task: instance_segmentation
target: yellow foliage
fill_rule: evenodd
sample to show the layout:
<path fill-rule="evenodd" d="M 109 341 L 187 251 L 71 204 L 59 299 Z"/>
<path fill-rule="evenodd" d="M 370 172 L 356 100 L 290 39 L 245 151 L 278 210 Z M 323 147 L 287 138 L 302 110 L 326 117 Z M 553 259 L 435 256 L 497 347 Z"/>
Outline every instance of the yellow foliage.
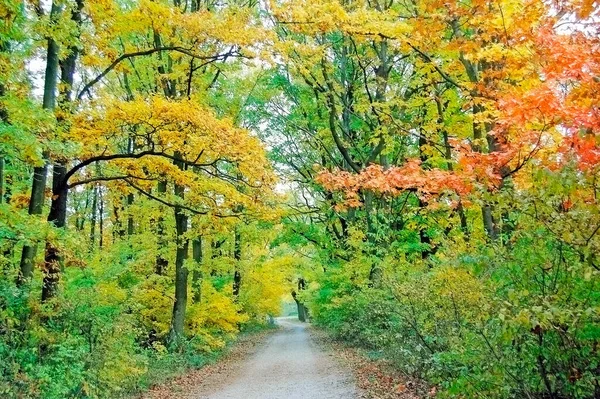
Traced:
<path fill-rule="evenodd" d="M 75 117 L 72 128 L 64 134 L 64 139 L 79 143 L 79 158 L 84 160 L 99 157 L 115 155 L 120 152 L 118 136 L 125 140 L 132 140 L 143 155 L 136 157 L 114 157 L 107 162 L 105 174 L 126 175 L 138 186 L 151 191 L 154 182 L 147 179 L 167 178 L 177 184 L 190 189 L 186 194 L 186 203 L 202 212 L 221 214 L 242 206 L 247 210 L 267 213 L 266 209 L 262 210 L 262 204 L 272 199 L 272 188 L 275 183 L 275 177 L 267 160 L 260 140 L 244 129 L 236 127 L 231 119 L 218 118 L 213 111 L 193 100 L 172 101 L 159 97 L 130 101 L 119 101 L 107 98 Z M 172 163 L 176 156 L 194 167 L 182 170 Z M 232 184 L 232 178 L 242 179 L 239 185 Z M 227 173 L 222 172 L 224 168 L 234 169 Z"/>
<path fill-rule="evenodd" d="M 155 330 L 158 337 L 164 337 L 168 332 L 170 327 L 172 306 L 172 289 L 171 284 L 168 279 L 160 276 L 155 276 L 143 282 L 135 291 L 132 296 L 132 301 L 135 305 L 138 317 L 148 330 Z"/>
<path fill-rule="evenodd" d="M 200 303 L 190 304 L 186 313 L 186 323 L 187 333 L 193 337 L 202 337 L 206 345 L 205 349 L 211 350 L 223 347 L 225 343 L 223 336 L 233 334 L 239 331 L 239 326 L 249 320 L 248 316 L 244 313 L 240 313 L 240 306 L 236 304 L 230 296 L 216 290 L 210 282 L 204 281 L 202 284 L 202 299 Z"/>
<path fill-rule="evenodd" d="M 287 282 L 291 269 L 296 262 L 292 257 L 287 256 L 283 256 L 268 260 L 263 263 L 253 267 L 245 267 L 246 271 L 243 280 L 240 300 L 243 304 L 244 310 L 252 317 L 259 320 L 264 318 L 267 315 L 277 316 L 281 310 L 281 301 L 283 296 L 291 292 L 291 285 Z"/>

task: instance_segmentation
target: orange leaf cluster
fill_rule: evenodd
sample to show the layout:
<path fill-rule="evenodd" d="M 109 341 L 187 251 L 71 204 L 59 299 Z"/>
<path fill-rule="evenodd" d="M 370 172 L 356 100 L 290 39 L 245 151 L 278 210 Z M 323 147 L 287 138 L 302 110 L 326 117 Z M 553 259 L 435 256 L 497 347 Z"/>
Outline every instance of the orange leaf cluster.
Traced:
<path fill-rule="evenodd" d="M 317 182 L 321 184 L 328 190 L 344 192 L 347 199 L 346 206 L 360 206 L 359 194 L 360 190 L 369 190 L 380 194 L 394 196 L 406 191 L 413 191 L 423 198 L 429 198 L 446 193 L 462 196 L 468 194 L 473 188 L 474 176 L 462 175 L 438 169 L 426 170 L 422 168 L 419 160 L 414 159 L 409 161 L 404 166 L 384 168 L 380 165 L 371 165 L 365 168 L 361 173 L 355 174 L 345 171 L 321 172 L 317 178 Z"/>
<path fill-rule="evenodd" d="M 553 24 L 549 23 L 541 27 L 536 38 L 536 59 L 540 68 L 541 80 L 537 86 L 512 90 L 499 100 L 499 107 L 502 113 L 501 120 L 502 125 L 515 127 L 520 133 L 533 129 L 540 131 L 557 130 L 560 134 L 560 142 L 558 146 L 559 162 L 575 161 L 582 171 L 596 166 L 600 160 L 600 41 L 599 35 L 586 32 L 577 32 L 566 35 L 558 34 Z M 595 28 L 600 34 L 600 23 Z"/>

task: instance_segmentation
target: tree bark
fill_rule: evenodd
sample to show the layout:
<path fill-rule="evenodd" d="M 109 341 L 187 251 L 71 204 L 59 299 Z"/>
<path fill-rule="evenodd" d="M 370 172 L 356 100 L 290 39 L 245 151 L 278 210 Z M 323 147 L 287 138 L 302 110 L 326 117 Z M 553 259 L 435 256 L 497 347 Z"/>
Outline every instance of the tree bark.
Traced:
<path fill-rule="evenodd" d="M 59 47 L 56 41 L 52 38 L 47 38 L 47 55 L 44 81 L 43 108 L 47 110 L 54 110 L 56 103 L 56 92 L 58 79 Z M 43 208 L 48 169 L 47 160 L 44 158 L 44 164 L 34 168 L 30 201 L 29 206 L 29 215 L 41 215 Z M 22 250 L 18 280 L 18 285 L 22 285 L 31 279 L 33 272 L 33 264 L 37 249 L 37 244 L 25 245 Z M 61 11 L 60 6 L 52 2 L 50 14 L 50 20 L 55 23 L 58 18 Z"/>
<path fill-rule="evenodd" d="M 127 197 L 128 212 L 127 225 L 127 235 L 131 237 L 134 233 L 134 220 L 133 215 L 130 208 L 134 201 L 134 195 L 133 193 L 129 193 Z"/>
<path fill-rule="evenodd" d="M 165 245 L 166 241 L 164 238 L 164 218 L 162 215 L 163 210 L 163 206 L 159 204 L 159 216 L 157 222 L 157 247 L 158 253 L 156 258 L 155 269 L 155 273 L 158 275 L 163 275 L 165 271 L 168 266 L 168 260 L 164 257 L 163 252 Z M 157 188 L 157 192 L 159 196 L 167 191 L 167 181 L 159 181 Z"/>
<path fill-rule="evenodd" d="M 237 226 L 236 225 L 234 236 L 234 252 L 235 266 L 233 279 L 232 290 L 233 295 L 235 300 L 238 298 L 240 290 L 242 279 L 240 268 L 241 254 L 241 235 Z"/>
<path fill-rule="evenodd" d="M 122 211 L 124 211 L 123 198 L 119 197 L 118 201 L 113 200 L 113 214 L 114 218 L 113 237 L 113 242 L 117 242 L 119 239 L 123 239 L 125 236 L 125 229 L 123 225 L 122 218 Z"/>
<path fill-rule="evenodd" d="M 57 228 L 64 228 L 66 224 L 68 189 L 64 180 L 66 173 L 66 165 L 62 163 L 55 163 L 53 167 L 53 185 L 52 189 L 53 195 L 50 212 L 48 218 L 48 222 L 53 224 Z M 48 300 L 55 296 L 57 292 L 61 269 L 60 262 L 61 264 L 60 250 L 52 243 L 47 241 L 46 247 L 43 271 L 44 275 L 42 289 L 42 301 Z"/>
<path fill-rule="evenodd" d="M 99 248 L 103 248 L 104 242 L 104 203 L 102 193 L 103 192 L 99 189 L 98 191 L 99 209 L 98 217 L 99 221 Z"/>
<path fill-rule="evenodd" d="M 86 189 L 85 194 L 85 200 L 84 205 L 82 210 L 79 206 L 79 202 L 76 211 L 76 216 L 77 214 L 75 225 L 77 231 L 80 232 L 84 230 L 86 220 L 90 204 L 90 191 Z"/>
<path fill-rule="evenodd" d="M 202 237 L 200 236 L 193 240 L 192 245 L 193 259 L 196 264 L 192 274 L 193 300 L 194 303 L 200 303 L 202 296 L 202 284 L 203 276 L 201 268 L 203 260 Z"/>
<path fill-rule="evenodd" d="M 48 216 L 48 222 L 52 224 L 57 228 L 64 228 L 66 225 L 67 209 L 67 205 L 69 190 L 67 179 L 67 159 L 59 159 L 54 162 L 53 167 L 52 198 L 50 212 Z M 61 270 L 61 258 L 59 249 L 54 246 L 52 242 L 47 242 L 46 247 L 43 271 L 44 275 L 42 289 L 42 301 L 47 301 L 56 295 L 58 288 Z M 72 90 L 77 60 L 79 53 L 79 48 L 71 46 L 67 57 L 59 63 L 61 74 L 60 104 L 64 112 L 68 112 L 70 107 Z M 78 28 L 81 26 L 81 12 L 83 8 L 83 0 L 78 0 L 76 8 L 72 11 L 71 18 Z M 58 123 L 64 122 L 59 118 Z"/>
<path fill-rule="evenodd" d="M 93 194 L 91 210 L 90 233 L 90 248 L 92 249 L 95 247 L 96 237 L 97 210 L 98 206 L 98 186 L 94 186 L 93 190 Z"/>
<path fill-rule="evenodd" d="M 169 336 L 169 344 L 175 344 L 184 335 L 185 317 L 187 302 L 188 268 L 184 265 L 188 255 L 189 239 L 185 237 L 188 227 L 188 217 L 180 206 L 175 206 L 176 241 L 177 247 L 175 265 L 175 299 L 173 309 L 171 328 Z M 175 183 L 174 191 L 175 195 L 183 200 L 184 197 L 184 187 Z M 185 164 L 180 161 L 176 161 L 175 163 L 181 171 L 185 169 Z M 182 155 L 176 154 L 177 158 Z"/>
<path fill-rule="evenodd" d="M 298 286 L 298 292 L 294 291 L 292 291 L 292 296 L 296 303 L 297 304 L 298 316 L 299 321 L 304 322 L 306 322 L 308 317 L 308 313 L 306 308 L 304 304 L 298 299 L 298 293 L 305 289 L 305 281 L 303 278 L 299 278 L 298 281 L 297 288 Z"/>
<path fill-rule="evenodd" d="M 4 156 L 0 156 L 0 204 L 4 204 L 5 178 L 5 160 Z"/>

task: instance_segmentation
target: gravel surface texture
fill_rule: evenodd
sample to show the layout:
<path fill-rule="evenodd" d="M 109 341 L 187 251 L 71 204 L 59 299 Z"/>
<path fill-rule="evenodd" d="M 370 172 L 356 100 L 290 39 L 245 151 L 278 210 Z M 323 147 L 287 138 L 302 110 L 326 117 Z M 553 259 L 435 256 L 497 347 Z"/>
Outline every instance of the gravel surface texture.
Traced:
<path fill-rule="evenodd" d="M 196 391 L 187 396 L 188 398 L 225 399 L 349 399 L 358 397 L 351 372 L 332 359 L 332 354 L 325 351 L 315 343 L 308 331 L 306 325 L 293 320 L 281 318 L 278 322 L 280 329 L 268 338 L 266 342 L 247 358 L 237 362 L 223 373 L 213 374 L 207 377 Z"/>

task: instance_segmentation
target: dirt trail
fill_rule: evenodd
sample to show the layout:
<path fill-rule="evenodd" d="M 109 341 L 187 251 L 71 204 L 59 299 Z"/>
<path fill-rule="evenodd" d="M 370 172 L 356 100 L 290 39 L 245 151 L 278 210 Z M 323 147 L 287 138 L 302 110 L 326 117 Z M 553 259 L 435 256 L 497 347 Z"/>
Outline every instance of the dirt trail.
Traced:
<path fill-rule="evenodd" d="M 349 399 L 357 398 L 357 392 L 350 372 L 343 369 L 326 353 L 313 342 L 305 325 L 290 319 L 277 319 L 281 329 L 270 337 L 266 343 L 247 359 L 243 359 L 234 367 L 221 374 L 215 374 L 208 377 L 196 391 L 185 396 L 190 398 L 205 399 Z"/>

